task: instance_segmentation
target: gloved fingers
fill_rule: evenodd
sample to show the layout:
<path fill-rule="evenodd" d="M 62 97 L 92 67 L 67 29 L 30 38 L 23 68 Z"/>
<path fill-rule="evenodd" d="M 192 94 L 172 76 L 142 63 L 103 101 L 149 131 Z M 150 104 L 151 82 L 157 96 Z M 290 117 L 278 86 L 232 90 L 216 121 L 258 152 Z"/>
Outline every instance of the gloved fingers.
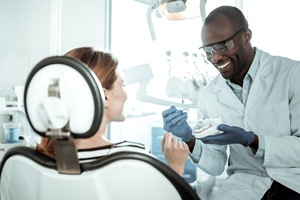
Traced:
<path fill-rule="evenodd" d="M 232 129 L 232 127 L 228 125 L 224 124 L 219 124 L 221 125 L 218 125 L 217 129 L 221 131 L 227 132 L 225 131 L 231 131 Z"/>
<path fill-rule="evenodd" d="M 210 140 L 210 137 L 212 136 L 208 136 L 206 137 L 200 138 L 201 141 L 206 144 L 213 144 L 212 140 Z"/>
<path fill-rule="evenodd" d="M 166 131 L 174 133 L 174 128 L 177 129 L 179 128 L 177 127 L 181 125 L 179 123 L 178 125 L 178 121 L 177 119 L 170 121 L 166 121 L 168 120 L 164 119 L 164 128 Z"/>
<path fill-rule="evenodd" d="M 175 106 L 172 106 L 168 109 L 163 111 L 162 114 L 163 118 L 165 118 L 171 114 L 175 113 L 177 110 Z"/>
<path fill-rule="evenodd" d="M 184 113 L 177 112 L 173 114 L 168 116 L 166 119 L 166 122 L 168 122 L 172 125 L 180 125 L 184 123 L 185 121 L 186 123 L 187 115 L 188 114 Z"/>
<path fill-rule="evenodd" d="M 200 138 L 201 141 L 206 144 L 223 144 L 226 136 L 225 137 L 226 133 L 225 131 L 224 133 L 217 135 L 208 136 L 203 138 Z"/>
<path fill-rule="evenodd" d="M 221 124 L 217 127 L 218 129 L 218 130 L 226 132 L 229 132 L 237 134 L 241 134 L 245 132 L 245 130 L 243 128 L 235 126 L 230 126 L 225 124 Z"/>

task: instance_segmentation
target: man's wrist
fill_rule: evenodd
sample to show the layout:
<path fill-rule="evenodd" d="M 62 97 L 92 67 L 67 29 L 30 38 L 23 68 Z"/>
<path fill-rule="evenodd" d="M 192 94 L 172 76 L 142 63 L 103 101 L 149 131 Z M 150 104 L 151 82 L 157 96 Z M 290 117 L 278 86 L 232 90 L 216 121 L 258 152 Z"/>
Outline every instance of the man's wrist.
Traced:
<path fill-rule="evenodd" d="M 250 147 L 255 149 L 256 151 L 258 148 L 259 140 L 257 135 L 255 134 L 254 133 L 254 138 L 253 142 L 249 145 Z"/>
<path fill-rule="evenodd" d="M 194 138 L 193 138 L 189 141 L 185 141 L 185 142 L 188 146 L 189 147 L 189 151 L 192 153 L 194 148 L 196 139 Z"/>

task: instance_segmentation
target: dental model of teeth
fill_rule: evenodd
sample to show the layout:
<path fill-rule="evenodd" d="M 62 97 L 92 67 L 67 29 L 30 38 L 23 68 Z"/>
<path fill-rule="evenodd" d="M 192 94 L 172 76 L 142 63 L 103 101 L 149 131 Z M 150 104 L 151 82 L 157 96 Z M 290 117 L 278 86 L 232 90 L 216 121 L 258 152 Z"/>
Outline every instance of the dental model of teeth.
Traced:
<path fill-rule="evenodd" d="M 200 120 L 199 121 L 195 127 L 194 127 L 193 131 L 193 135 L 197 138 L 202 138 L 211 135 L 216 135 L 221 133 L 223 132 L 217 129 L 218 125 L 222 123 L 221 119 L 220 117 L 216 117 L 214 118 L 204 118 Z"/>

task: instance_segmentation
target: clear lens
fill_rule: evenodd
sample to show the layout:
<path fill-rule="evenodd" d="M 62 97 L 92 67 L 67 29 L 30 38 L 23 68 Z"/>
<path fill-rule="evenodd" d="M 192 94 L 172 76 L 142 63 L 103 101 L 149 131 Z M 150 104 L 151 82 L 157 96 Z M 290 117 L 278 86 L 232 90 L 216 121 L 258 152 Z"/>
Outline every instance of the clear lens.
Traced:
<path fill-rule="evenodd" d="M 247 31 L 246 30 L 245 28 L 241 28 L 233 35 L 229 38 L 218 43 L 212 45 L 201 47 L 207 55 L 211 55 L 213 53 L 223 54 L 230 50 L 234 47 L 234 44 L 233 39 L 243 31 Z"/>
<path fill-rule="evenodd" d="M 221 53 L 219 54 L 225 53 L 228 49 L 227 45 L 225 44 L 227 43 L 219 43 L 209 46 L 203 47 L 203 49 L 206 53 L 211 54 L 214 52 L 217 53 Z"/>

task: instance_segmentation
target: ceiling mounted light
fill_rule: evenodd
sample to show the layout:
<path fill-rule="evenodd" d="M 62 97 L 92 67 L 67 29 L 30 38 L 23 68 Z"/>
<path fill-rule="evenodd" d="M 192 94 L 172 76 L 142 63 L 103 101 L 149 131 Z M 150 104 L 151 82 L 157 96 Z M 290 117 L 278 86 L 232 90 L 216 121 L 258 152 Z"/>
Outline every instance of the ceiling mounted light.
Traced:
<path fill-rule="evenodd" d="M 170 0 L 166 2 L 166 8 L 169 13 L 175 13 L 182 12 L 186 10 L 186 4 L 185 6 L 186 0 Z"/>
<path fill-rule="evenodd" d="M 201 8 L 205 7 L 206 0 L 152 0 L 134 0 L 142 3 L 146 4 L 149 6 L 147 12 L 147 19 L 150 32 L 152 39 L 153 40 L 157 39 L 156 38 L 152 22 L 152 20 L 151 16 L 153 11 L 156 11 L 158 17 L 161 13 L 162 14 L 169 20 L 182 20 L 194 18 L 200 16 L 200 12 Z M 199 2 L 200 4 L 200 10 L 199 7 Z"/>

